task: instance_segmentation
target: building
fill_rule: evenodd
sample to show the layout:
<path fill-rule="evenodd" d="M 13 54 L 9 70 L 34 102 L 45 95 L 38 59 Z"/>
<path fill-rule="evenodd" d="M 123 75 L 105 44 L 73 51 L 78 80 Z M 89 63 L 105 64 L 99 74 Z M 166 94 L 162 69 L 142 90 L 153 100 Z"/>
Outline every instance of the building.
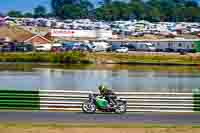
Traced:
<path fill-rule="evenodd" d="M 185 50 L 192 51 L 190 50 L 195 49 L 195 42 L 200 41 L 200 39 L 186 39 L 178 38 L 180 39 L 176 38 L 178 39 L 165 39 L 153 40 L 147 39 L 149 40 L 142 39 L 144 40 L 119 40 L 121 41 L 117 40 L 111 40 L 110 43 L 116 45 L 127 44 L 131 44 L 135 46 L 136 48 L 136 49 L 144 46 L 140 45 L 140 44 L 149 43 L 153 44 L 153 45 L 157 50 L 162 51 L 167 51 L 169 50 L 177 52 L 181 50 Z"/>
<path fill-rule="evenodd" d="M 111 39 L 113 35 L 111 30 L 105 30 L 101 29 L 97 30 L 75 30 L 59 29 L 51 29 L 50 32 L 52 37 L 63 38 L 61 37 L 70 38 L 102 38 Z"/>
<path fill-rule="evenodd" d="M 50 42 L 52 41 L 40 35 L 35 35 L 31 37 L 26 40 L 23 41 L 26 43 L 27 43 L 35 45 L 48 44 L 52 43 Z"/>

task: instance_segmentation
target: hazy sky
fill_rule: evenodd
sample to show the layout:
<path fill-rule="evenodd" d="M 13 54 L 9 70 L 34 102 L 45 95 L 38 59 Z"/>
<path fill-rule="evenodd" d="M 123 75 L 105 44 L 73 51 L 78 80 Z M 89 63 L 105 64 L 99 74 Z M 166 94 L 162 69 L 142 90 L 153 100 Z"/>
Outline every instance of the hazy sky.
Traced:
<path fill-rule="evenodd" d="M 10 10 L 14 10 L 27 11 L 32 11 L 32 9 L 38 5 L 43 5 L 47 7 L 49 10 L 50 8 L 50 1 L 52 0 L 0 0 L 0 12 L 4 12 L 4 13 Z M 94 3 L 99 3 L 96 1 L 102 1 L 100 0 L 89 0 L 92 1 Z M 200 2 L 200 0 L 195 0 L 199 2 Z"/>
<path fill-rule="evenodd" d="M 43 5 L 49 8 L 50 2 L 50 0 L 0 0 L 0 12 L 6 12 L 10 10 L 14 10 L 27 11 L 32 11 L 32 9 L 38 5 Z"/>
<path fill-rule="evenodd" d="M 32 11 L 33 9 L 34 8 L 39 5 L 41 5 L 46 6 L 49 10 L 50 8 L 50 4 L 51 0 L 0 0 L 0 12 L 3 12 L 4 13 L 10 10 L 28 11 Z M 97 2 L 102 0 L 100 0 L 89 0 L 95 4 L 95 3 L 99 3 Z"/>

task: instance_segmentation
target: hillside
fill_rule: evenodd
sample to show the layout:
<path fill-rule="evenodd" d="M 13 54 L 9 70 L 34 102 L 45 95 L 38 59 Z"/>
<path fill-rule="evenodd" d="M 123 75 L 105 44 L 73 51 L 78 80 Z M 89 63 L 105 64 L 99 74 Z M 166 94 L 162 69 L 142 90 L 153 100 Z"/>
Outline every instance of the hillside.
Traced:
<path fill-rule="evenodd" d="M 31 33 L 27 31 L 15 26 L 16 27 L 12 26 L 14 27 L 8 26 L 3 26 L 1 27 L 0 28 L 0 38 L 4 38 L 8 37 L 11 41 L 15 41 L 16 40 L 18 42 L 24 42 L 22 41 L 26 40 L 34 35 L 34 34 Z"/>

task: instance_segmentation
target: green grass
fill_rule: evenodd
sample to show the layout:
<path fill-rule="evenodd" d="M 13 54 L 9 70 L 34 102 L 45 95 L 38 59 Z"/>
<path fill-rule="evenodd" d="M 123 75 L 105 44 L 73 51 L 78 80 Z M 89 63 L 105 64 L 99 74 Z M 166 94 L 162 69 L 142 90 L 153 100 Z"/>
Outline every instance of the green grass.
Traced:
<path fill-rule="evenodd" d="M 77 63 L 89 63 L 89 61 L 85 59 L 84 60 L 85 54 L 80 52 L 75 52 L 57 53 L 52 53 L 48 52 L 50 53 L 1 53 L 0 56 L 0 62 L 36 62 L 53 63 L 72 63 L 70 64 Z"/>
<path fill-rule="evenodd" d="M 151 64 L 166 65 L 170 65 L 170 64 L 174 65 L 178 64 L 179 65 L 195 65 L 200 64 L 200 55 L 195 54 L 191 55 L 187 55 L 169 54 L 136 54 L 138 53 L 130 54 L 125 54 L 107 53 L 101 53 L 93 54 L 94 53 L 87 55 L 89 56 L 93 55 L 91 56 L 96 60 L 103 60 L 105 63 L 107 60 L 111 60 L 115 63 L 124 64 Z"/>
<path fill-rule="evenodd" d="M 107 64 L 110 60 L 113 64 L 147 64 L 168 65 L 196 65 L 200 64 L 200 55 L 195 54 L 191 55 L 187 55 L 169 54 L 161 55 L 163 54 L 126 54 L 106 53 L 87 53 L 75 52 L 55 53 L 49 53 L 51 52 L 43 53 L 36 53 L 32 52 L 34 53 L 0 53 L 0 62 L 26 62 L 43 63 L 64 64 L 88 64 L 95 63 L 93 64 L 99 63 L 103 63 Z"/>

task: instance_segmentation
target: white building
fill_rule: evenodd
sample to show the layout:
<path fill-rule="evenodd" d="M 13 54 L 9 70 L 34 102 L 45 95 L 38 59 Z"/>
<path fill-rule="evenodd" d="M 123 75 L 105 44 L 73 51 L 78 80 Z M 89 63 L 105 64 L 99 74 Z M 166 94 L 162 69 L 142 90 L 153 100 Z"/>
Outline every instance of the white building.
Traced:
<path fill-rule="evenodd" d="M 178 38 L 180 39 L 169 39 L 153 40 L 129 40 L 117 41 L 113 40 L 109 42 L 111 42 L 111 44 L 116 44 L 114 45 L 119 44 L 117 45 L 126 44 L 131 44 L 135 45 L 138 49 L 143 46 L 139 45 L 141 44 L 148 43 L 154 44 L 152 45 L 158 50 L 162 51 L 166 51 L 167 49 L 171 49 L 176 52 L 180 50 L 191 50 L 195 48 L 194 42 L 199 41 L 200 41 L 200 39 L 184 39 Z"/>
<path fill-rule="evenodd" d="M 104 29 L 96 30 L 75 30 L 59 29 L 51 29 L 50 32 L 52 37 L 59 37 L 74 38 L 101 38 L 108 39 L 112 38 L 112 31 L 110 30 L 102 30 Z"/>

